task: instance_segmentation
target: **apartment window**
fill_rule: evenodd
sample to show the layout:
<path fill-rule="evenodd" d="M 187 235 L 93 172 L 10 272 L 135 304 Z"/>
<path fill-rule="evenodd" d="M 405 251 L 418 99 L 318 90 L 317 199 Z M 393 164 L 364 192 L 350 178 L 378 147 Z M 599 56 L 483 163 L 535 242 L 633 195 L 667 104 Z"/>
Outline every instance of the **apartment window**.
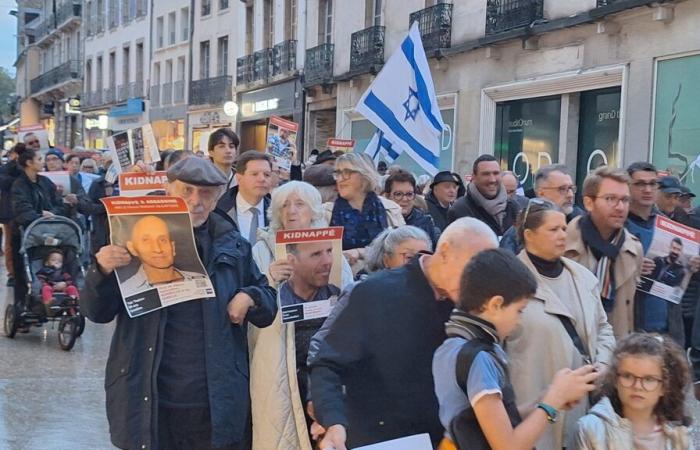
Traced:
<path fill-rule="evenodd" d="M 319 0 L 319 13 L 318 40 L 319 44 L 328 43 L 332 43 L 332 33 L 333 11 L 333 0 Z"/>
<path fill-rule="evenodd" d="M 200 43 L 200 79 L 205 79 L 209 78 L 210 74 L 209 68 L 210 56 L 210 41 L 205 41 Z"/>
<path fill-rule="evenodd" d="M 202 0 L 201 7 L 201 14 L 202 16 L 206 16 L 211 14 L 211 0 Z"/>
<path fill-rule="evenodd" d="M 178 58 L 177 67 L 177 81 L 185 81 L 186 62 L 185 58 L 186 57 L 182 56 Z"/>
<path fill-rule="evenodd" d="M 144 72 L 143 68 L 144 64 L 144 48 L 143 43 L 136 43 L 135 68 L 135 81 L 137 85 L 136 92 L 137 96 L 143 95 L 143 76 Z"/>
<path fill-rule="evenodd" d="M 119 0 L 109 0 L 109 25 L 110 29 L 116 28 L 119 24 Z"/>
<path fill-rule="evenodd" d="M 218 38 L 217 53 L 217 76 L 224 76 L 228 74 L 228 36 Z"/>
<path fill-rule="evenodd" d="M 381 26 L 381 20 L 382 0 L 365 0 L 365 27 L 377 26 Z"/>
<path fill-rule="evenodd" d="M 96 91 L 102 91 L 103 87 L 103 60 L 102 56 L 98 56 L 96 60 Z"/>
<path fill-rule="evenodd" d="M 190 22 L 189 13 L 189 8 L 182 8 L 180 12 L 181 32 L 181 41 L 189 41 L 189 26 Z"/>
<path fill-rule="evenodd" d="M 250 6 L 246 6 L 246 27 L 245 50 L 245 54 L 249 55 L 253 53 L 254 41 L 253 31 L 254 21 L 254 8 L 252 4 Z"/>
<path fill-rule="evenodd" d="M 92 61 L 93 60 L 89 59 L 86 61 L 85 70 L 85 87 L 84 92 L 88 93 L 92 92 Z"/>
<path fill-rule="evenodd" d="M 152 85 L 158 85 L 160 84 L 160 80 L 161 70 L 160 63 L 156 63 L 154 64 L 153 81 Z"/>
<path fill-rule="evenodd" d="M 116 52 L 110 52 L 109 57 L 109 88 L 114 90 L 116 83 Z"/>
<path fill-rule="evenodd" d="M 96 29 L 96 33 L 103 33 L 104 29 L 105 15 L 104 16 L 105 7 L 104 0 L 97 0 L 96 17 L 97 24 Z"/>
<path fill-rule="evenodd" d="M 147 5 L 146 0 L 136 0 L 137 4 L 136 5 L 136 16 L 138 17 L 142 17 L 146 16 L 147 12 Z"/>
<path fill-rule="evenodd" d="M 129 8 L 129 4 L 130 0 L 122 0 L 121 3 L 121 12 L 122 24 L 127 25 L 130 21 Z"/>
<path fill-rule="evenodd" d="M 168 40 L 169 45 L 174 45 L 176 42 L 176 14 L 175 12 L 171 12 L 168 16 L 168 24 L 169 42 Z"/>
<path fill-rule="evenodd" d="M 162 48 L 164 45 L 164 19 L 162 16 L 157 18 L 156 34 L 157 48 Z"/>
<path fill-rule="evenodd" d="M 136 16 L 137 18 L 137 11 L 138 7 L 137 6 L 137 0 L 129 0 L 129 14 L 130 20 L 133 20 Z"/>
<path fill-rule="evenodd" d="M 166 61 L 165 70 L 165 83 L 172 83 L 173 79 L 173 65 L 172 60 L 168 60 Z"/>
<path fill-rule="evenodd" d="M 297 0 L 285 0 L 285 40 L 292 40 L 296 39 L 297 29 Z"/>
<path fill-rule="evenodd" d="M 227 9 L 229 6 L 229 0 L 219 0 L 219 9 L 222 10 Z"/>
<path fill-rule="evenodd" d="M 274 10 L 272 0 L 264 0 L 263 5 L 263 9 L 264 27 L 263 34 L 264 41 L 263 48 L 271 48 L 274 44 Z"/>
<path fill-rule="evenodd" d="M 130 80 L 130 47 L 123 47 L 123 59 L 122 66 L 123 72 L 122 77 L 123 83 L 126 87 Z"/>

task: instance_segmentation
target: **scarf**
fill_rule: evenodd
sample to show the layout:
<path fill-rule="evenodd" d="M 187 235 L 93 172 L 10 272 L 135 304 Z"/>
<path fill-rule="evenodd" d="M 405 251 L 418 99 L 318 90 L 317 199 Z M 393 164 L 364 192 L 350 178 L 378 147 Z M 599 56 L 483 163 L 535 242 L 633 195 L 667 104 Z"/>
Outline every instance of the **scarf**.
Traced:
<path fill-rule="evenodd" d="M 468 340 L 481 339 L 491 342 L 501 343 L 495 328 L 491 323 L 459 309 L 455 308 L 452 312 L 450 317 L 445 326 L 447 337 L 461 337 Z"/>
<path fill-rule="evenodd" d="M 604 239 L 595 226 L 589 214 L 586 214 L 581 218 L 580 225 L 583 243 L 590 248 L 597 261 L 595 273 L 601 285 L 601 300 L 606 312 L 612 311 L 614 305 L 615 293 L 614 263 L 624 242 L 624 229 L 620 229 L 609 241 Z"/>
<path fill-rule="evenodd" d="M 377 195 L 373 192 L 369 192 L 366 197 L 361 212 L 353 208 L 348 201 L 340 197 L 335 201 L 329 226 L 343 226 L 343 250 L 362 248 L 370 244 L 375 237 L 388 227 L 385 207 Z"/>
<path fill-rule="evenodd" d="M 487 199 L 478 189 L 473 182 L 468 184 L 467 189 L 469 196 L 473 199 L 491 216 L 496 220 L 500 227 L 502 227 L 503 222 L 506 212 L 508 198 L 505 189 L 499 186 L 499 191 L 495 197 L 491 199 Z"/>

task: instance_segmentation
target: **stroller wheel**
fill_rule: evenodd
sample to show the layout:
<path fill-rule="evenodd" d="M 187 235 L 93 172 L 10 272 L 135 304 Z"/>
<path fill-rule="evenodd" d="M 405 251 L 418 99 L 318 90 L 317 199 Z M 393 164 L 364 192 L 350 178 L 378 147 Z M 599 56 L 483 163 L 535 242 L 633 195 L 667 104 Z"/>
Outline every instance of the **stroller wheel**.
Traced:
<path fill-rule="evenodd" d="M 74 318 L 77 319 L 77 328 L 76 337 L 80 337 L 83 333 L 85 329 L 86 324 L 86 320 L 84 316 L 78 312 Z"/>
<path fill-rule="evenodd" d="M 4 331 L 6 336 L 13 339 L 17 332 L 18 328 L 16 309 L 14 304 L 8 304 L 5 310 L 4 323 Z"/>
<path fill-rule="evenodd" d="M 78 324 L 78 317 L 65 316 L 60 319 L 58 330 L 58 339 L 61 350 L 70 351 L 73 347 L 77 338 Z"/>

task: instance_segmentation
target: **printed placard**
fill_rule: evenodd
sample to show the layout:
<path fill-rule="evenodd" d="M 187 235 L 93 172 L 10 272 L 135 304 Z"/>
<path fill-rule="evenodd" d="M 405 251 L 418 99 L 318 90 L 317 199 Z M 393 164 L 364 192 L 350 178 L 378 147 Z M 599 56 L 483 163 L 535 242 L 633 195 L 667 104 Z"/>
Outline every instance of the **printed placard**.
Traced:
<path fill-rule="evenodd" d="M 276 260 L 286 261 L 292 268 L 292 276 L 278 287 L 278 299 L 283 323 L 290 323 L 328 317 L 340 294 L 341 276 L 343 227 L 320 228 L 278 231 L 276 235 L 276 245 L 275 252 Z"/>
<path fill-rule="evenodd" d="M 131 263 L 115 270 L 119 287 L 128 315 L 133 318 L 176 304 L 192 300 L 215 297 L 213 286 L 197 253 L 192 226 L 187 206 L 182 198 L 161 196 L 121 197 L 102 198 L 109 218 L 111 244 L 126 248 L 132 256 Z"/>
<path fill-rule="evenodd" d="M 111 174 L 107 173 L 111 179 L 115 180 L 118 174 L 126 171 L 139 162 L 143 162 L 149 164 L 160 161 L 160 154 L 152 128 L 149 123 L 144 126 L 126 130 L 114 134 L 108 137 L 107 142 L 109 148 L 112 155 L 114 168 Z"/>
<path fill-rule="evenodd" d="M 150 173 L 140 173 L 128 172 L 119 174 L 119 180 L 120 194 L 125 197 L 146 196 L 155 192 L 163 190 L 166 182 L 167 184 L 167 175 L 165 171 L 158 171 Z"/>
<path fill-rule="evenodd" d="M 50 179 L 57 187 L 62 196 L 72 193 L 71 189 L 71 185 L 70 174 L 68 171 L 53 171 L 49 172 L 41 172 L 38 174 Z"/>
<path fill-rule="evenodd" d="M 638 289 L 651 295 L 676 304 L 680 303 L 691 276 L 700 269 L 700 231 L 691 228 L 662 216 L 658 215 L 656 219 L 656 225 L 651 245 L 645 257 L 654 261 L 654 269 L 650 274 L 642 276 Z"/>
<path fill-rule="evenodd" d="M 347 153 L 353 151 L 355 144 L 355 139 L 347 139 L 333 138 L 329 138 L 327 141 L 326 147 L 332 152 L 338 151 L 342 151 Z"/>
<path fill-rule="evenodd" d="M 296 140 L 299 125 L 296 123 L 277 116 L 273 116 L 269 119 L 267 138 L 267 151 L 273 158 L 280 169 L 289 172 L 291 168 L 292 161 L 296 158 L 297 153 Z"/>

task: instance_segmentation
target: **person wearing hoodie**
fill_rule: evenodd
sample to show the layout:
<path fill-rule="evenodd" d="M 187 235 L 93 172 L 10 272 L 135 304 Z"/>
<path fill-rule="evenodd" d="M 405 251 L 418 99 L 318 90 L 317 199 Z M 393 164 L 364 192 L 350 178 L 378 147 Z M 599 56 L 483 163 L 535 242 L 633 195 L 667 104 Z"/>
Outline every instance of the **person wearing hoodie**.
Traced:
<path fill-rule="evenodd" d="M 685 411 L 685 389 L 691 380 L 688 365 L 683 350 L 671 339 L 657 334 L 633 333 L 619 342 L 613 354 L 610 368 L 605 374 L 601 389 L 604 396 L 591 410 L 588 414 L 579 419 L 576 446 L 577 450 L 688 450 L 694 448 L 687 426 L 691 423 Z"/>

